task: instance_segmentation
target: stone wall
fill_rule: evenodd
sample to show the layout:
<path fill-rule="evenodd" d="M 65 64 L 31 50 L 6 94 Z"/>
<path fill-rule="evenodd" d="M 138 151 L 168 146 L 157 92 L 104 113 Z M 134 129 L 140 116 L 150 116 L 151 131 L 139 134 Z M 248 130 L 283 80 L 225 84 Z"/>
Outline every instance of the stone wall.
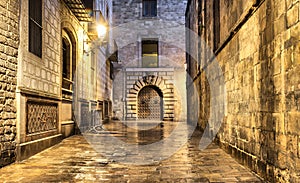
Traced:
<path fill-rule="evenodd" d="M 141 69 L 135 68 L 133 69 L 127 68 L 125 73 L 126 81 L 126 99 L 127 97 L 126 106 L 126 119 L 137 119 L 137 108 L 138 92 L 144 87 L 150 85 L 155 86 L 162 92 L 163 96 L 163 101 L 162 112 L 163 110 L 162 118 L 165 120 L 173 120 L 175 116 L 174 115 L 174 106 L 176 102 L 174 104 L 174 85 L 172 82 L 174 78 L 174 69 L 148 69 Z"/>
<path fill-rule="evenodd" d="M 141 67 L 141 39 L 154 38 L 159 41 L 159 66 L 162 67 L 171 66 L 175 64 L 181 67 L 185 61 L 184 56 L 184 48 L 185 38 L 184 25 L 185 23 L 184 12 L 186 5 L 186 1 L 175 0 L 167 1 L 158 1 L 157 8 L 157 17 L 142 17 L 142 0 L 134 0 L 132 1 L 113 1 L 113 29 L 112 31 L 113 37 L 119 47 L 118 51 L 119 53 L 119 59 L 122 63 L 123 66 L 132 67 Z M 174 29 L 174 27 L 178 27 L 178 29 Z M 160 61 L 165 59 L 167 61 Z"/>
<path fill-rule="evenodd" d="M 133 83 L 137 82 L 143 77 L 150 77 L 149 73 L 155 73 L 155 77 L 159 76 L 160 69 L 167 68 L 173 68 L 173 70 L 177 70 L 179 68 L 184 68 L 185 58 L 185 32 L 184 21 L 185 23 L 184 13 L 186 5 L 186 1 L 173 0 L 167 1 L 157 1 L 157 17 L 143 17 L 142 12 L 142 0 L 124 1 L 115 0 L 113 3 L 113 29 L 112 34 L 118 46 L 118 55 L 120 63 L 116 64 L 114 86 L 114 100 L 115 112 L 118 117 L 125 118 L 129 115 L 131 120 L 137 116 L 136 108 L 130 108 L 130 114 L 126 114 L 127 108 L 126 102 L 130 100 L 132 105 L 136 106 L 136 101 L 133 101 L 129 96 L 129 89 L 134 87 Z M 138 68 L 142 68 L 142 40 L 153 39 L 158 40 L 158 66 L 156 72 L 154 68 L 146 68 L 142 71 Z M 167 83 L 173 83 L 176 90 L 181 92 L 182 96 L 185 96 L 185 85 L 184 81 L 186 73 L 182 72 L 177 85 L 175 83 L 175 77 L 167 79 Z M 181 109 L 186 112 L 185 107 L 175 107 L 176 111 L 172 108 L 173 112 L 169 114 L 173 118 L 180 119 L 174 116 L 175 113 L 181 113 Z M 186 99 L 176 95 L 179 93 L 175 93 L 175 101 L 180 101 L 183 105 Z M 137 73 L 127 72 L 125 71 L 128 70 L 137 69 Z M 165 119 L 171 119 L 166 114 Z M 174 75 L 174 72 L 171 72 L 170 76 Z M 148 69 L 150 72 L 144 72 Z"/>
<path fill-rule="evenodd" d="M 2 0 L 0 2 L 0 79 L 0 145 L 0 167 L 4 166 L 11 163 L 15 161 L 16 157 L 16 97 L 15 95 L 17 82 L 16 78 L 17 74 L 17 68 L 18 64 L 17 59 L 18 53 L 17 51 L 19 43 L 19 34 L 18 30 L 19 26 L 19 1 L 17 0 L 8 1 Z"/>
<path fill-rule="evenodd" d="M 82 120 L 87 121 L 91 118 L 91 111 L 107 109 L 111 108 L 111 94 L 112 86 L 110 61 L 105 57 L 106 53 L 106 45 L 98 49 L 99 45 L 91 44 L 91 37 L 88 36 L 89 27 L 87 22 L 81 22 L 64 1 L 56 0 L 48 0 L 42 1 L 42 55 L 39 57 L 29 51 L 29 1 L 25 0 L 19 1 L 12 0 L 8 1 L 0 1 L 0 89 L 0 167 L 15 161 L 16 160 L 22 160 L 51 146 L 59 142 L 62 137 L 66 137 L 72 135 L 74 131 L 75 120 L 72 105 L 74 101 L 76 113 L 80 113 L 81 101 L 88 106 L 88 116 Z M 72 62 L 76 63 L 74 78 L 76 86 L 72 85 L 67 97 L 64 93 L 66 88 L 62 88 L 62 72 L 63 68 L 62 47 L 62 38 L 68 38 L 72 48 Z M 100 9 L 104 12 L 105 19 L 111 26 L 112 8 L 111 1 L 101 1 L 101 6 L 97 0 Z M 110 110 L 104 110 L 109 112 L 105 115 L 110 117 Z M 109 36 L 107 42 L 111 43 L 111 36 Z M 72 93 L 75 93 L 75 97 L 72 101 Z M 97 102 L 101 103 L 102 107 L 99 106 Z M 83 118 L 77 118 L 79 122 Z"/>
<path fill-rule="evenodd" d="M 23 68 L 20 71 L 20 75 L 18 83 L 18 87 L 28 91 L 37 92 L 42 95 L 54 97 L 58 98 L 60 95 L 60 59 L 60 41 L 61 37 L 60 32 L 61 31 L 60 24 L 60 17 L 59 13 L 60 3 L 59 1 L 52 0 L 48 0 L 43 3 L 44 12 L 43 21 L 44 30 L 43 28 L 42 59 L 36 56 L 28 51 L 28 1 L 21 1 L 21 6 L 22 8 L 20 22 L 21 25 L 20 30 L 21 37 L 19 53 L 20 55 L 20 68 Z"/>
<path fill-rule="evenodd" d="M 42 1 L 42 56 L 39 57 L 31 53 L 28 48 L 29 43 L 28 38 L 29 27 L 28 14 L 28 0 L 20 1 L 21 10 L 20 23 L 20 45 L 18 51 L 18 62 L 20 66 L 18 70 L 18 78 L 17 105 L 18 109 L 17 118 L 17 128 L 18 132 L 17 144 L 18 160 L 24 159 L 60 141 L 62 137 L 67 137 L 73 134 L 74 130 L 75 122 L 90 125 L 92 111 L 97 110 L 97 102 L 105 100 L 111 101 L 111 93 L 110 64 L 105 57 L 105 48 L 98 49 L 97 45 L 91 42 L 93 38 L 89 34 L 88 22 L 82 22 L 74 14 L 65 1 L 55 0 L 48 0 Z M 70 77 L 63 80 L 63 62 L 62 43 L 63 39 L 67 40 L 70 47 L 70 63 L 76 63 L 69 66 Z M 86 107 L 81 110 L 81 106 L 88 106 L 88 111 L 86 114 Z M 86 118 L 81 118 L 81 112 L 85 113 Z M 68 83 L 68 87 L 62 85 L 63 82 Z"/>
<path fill-rule="evenodd" d="M 42 1 L 42 56 L 38 57 L 29 51 L 29 20 L 29 2 L 26 0 L 20 2 L 21 11 L 20 12 L 20 26 L 19 30 L 20 36 L 20 44 L 18 50 L 18 65 L 19 63 L 18 74 L 17 109 L 17 160 L 22 160 L 48 147 L 57 143 L 61 140 L 61 133 L 60 122 L 61 118 L 60 114 L 61 84 L 61 33 L 60 10 L 61 4 L 59 0 L 50 0 Z"/>
<path fill-rule="evenodd" d="M 113 0 L 113 23 L 115 26 L 118 25 L 141 19 L 143 19 L 142 12 L 142 0 L 122 1 Z M 158 8 L 157 9 L 158 14 L 157 18 L 169 21 L 175 21 L 179 24 L 184 24 L 185 20 L 184 16 L 186 4 L 186 0 L 168 0 L 164 1 L 157 1 Z"/>
<path fill-rule="evenodd" d="M 218 17 L 212 15 L 215 5 L 198 0 L 199 4 L 205 5 L 207 12 L 200 12 L 201 18 L 206 19 L 204 26 L 206 30 L 196 32 L 204 39 L 214 52 L 224 75 L 226 87 L 225 93 L 227 107 L 220 131 L 218 133 L 217 138 L 222 148 L 268 181 L 273 182 L 300 182 L 299 170 L 300 166 L 299 156 L 300 152 L 299 139 L 300 132 L 299 123 L 300 115 L 299 102 L 300 82 L 299 65 L 300 32 L 299 13 L 300 9 L 299 2 L 291 0 L 283 1 L 276 0 L 254 1 L 234 1 L 220 0 L 220 27 L 216 27 L 213 23 L 217 21 Z M 204 110 L 204 106 L 215 106 L 209 99 L 210 89 L 206 76 L 206 69 L 200 69 L 195 73 L 191 73 L 194 79 L 194 83 L 199 89 L 200 110 L 199 125 L 205 127 L 209 118 L 215 111 L 209 114 Z M 211 55 L 202 52 L 200 64 L 209 67 Z M 199 12 L 192 10 L 187 12 L 187 20 L 190 16 L 192 21 L 190 26 L 194 30 L 195 24 L 199 24 L 191 18 Z M 214 39 L 217 35 L 221 38 L 215 50 L 213 47 L 215 44 Z M 203 54 L 209 58 L 203 58 Z"/>

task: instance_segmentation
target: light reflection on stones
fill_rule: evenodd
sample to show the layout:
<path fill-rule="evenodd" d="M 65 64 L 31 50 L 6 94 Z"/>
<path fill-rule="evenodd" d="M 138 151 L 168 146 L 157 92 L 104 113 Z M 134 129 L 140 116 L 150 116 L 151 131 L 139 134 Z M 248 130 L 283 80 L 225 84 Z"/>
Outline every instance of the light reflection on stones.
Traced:
<path fill-rule="evenodd" d="M 169 158 L 162 161 L 156 161 L 148 165 L 137 165 L 123 164 L 112 161 L 94 150 L 94 149 L 85 139 L 82 135 L 76 135 L 62 141 L 63 142 L 40 153 L 22 162 L 13 164 L 0 169 L 0 180 L 12 182 L 261 182 L 260 179 L 239 164 L 214 144 L 212 144 L 206 149 L 202 151 L 198 150 L 198 145 L 201 135 L 200 131 L 196 129 L 189 141 L 178 151 Z M 92 134 L 102 136 L 113 135 L 127 142 L 136 144 L 154 142 L 165 136 L 175 127 L 176 123 L 165 123 L 152 129 L 139 138 L 135 130 L 119 123 L 115 122 L 106 124 L 102 127 L 111 132 L 110 134 L 106 133 Z M 122 151 L 122 147 L 116 147 L 116 150 L 111 152 L 111 156 L 135 156 L 138 158 L 139 154 L 127 154 Z M 163 151 L 168 151 L 168 147 L 161 147 Z M 150 156 L 144 158 L 151 158 L 153 152 L 149 152 Z M 158 133 L 162 136 L 157 137 Z"/>

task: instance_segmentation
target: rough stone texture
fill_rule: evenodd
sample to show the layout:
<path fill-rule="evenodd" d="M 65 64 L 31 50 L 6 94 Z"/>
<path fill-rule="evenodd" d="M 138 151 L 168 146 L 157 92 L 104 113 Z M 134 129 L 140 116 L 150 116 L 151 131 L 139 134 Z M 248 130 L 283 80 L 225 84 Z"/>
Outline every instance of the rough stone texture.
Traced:
<path fill-rule="evenodd" d="M 115 0 L 113 3 L 113 29 L 112 33 L 118 47 L 118 57 L 121 62 L 115 65 L 114 94 L 114 113 L 121 119 L 126 119 L 128 115 L 130 119 L 136 118 L 137 109 L 131 110 L 127 115 L 126 103 L 130 98 L 127 89 L 134 87 L 134 83 L 136 82 L 144 76 L 149 77 L 155 72 L 154 76 L 159 76 L 164 72 L 157 71 L 153 68 L 149 69 L 152 72 L 137 71 L 135 78 L 125 76 L 132 73 L 126 73 L 126 68 L 142 68 L 141 40 L 154 39 L 158 40 L 158 68 L 183 68 L 185 60 L 184 58 L 185 40 L 184 12 L 186 5 L 186 1 L 175 0 L 161 1 L 157 1 L 157 17 L 142 17 L 142 0 L 124 1 Z M 179 96 L 185 96 L 185 70 L 180 73 L 178 72 L 169 73 L 169 75 L 163 76 L 167 83 L 178 83 L 173 86 L 179 92 L 175 93 L 175 99 L 172 105 L 175 106 L 175 100 L 180 102 L 173 112 L 165 116 L 165 119 L 182 119 L 179 114 L 185 113 L 185 98 Z M 181 78 L 171 78 L 176 74 L 180 74 Z M 141 86 L 137 88 L 137 94 L 142 87 Z M 135 101 L 132 101 L 132 105 L 136 106 Z M 165 111 L 167 112 L 168 108 Z"/>
<path fill-rule="evenodd" d="M 270 182 L 300 182 L 299 169 L 299 138 L 300 132 L 299 121 L 300 117 L 299 100 L 300 87 L 299 62 L 300 35 L 299 22 L 299 4 L 297 0 L 276 1 L 267 0 L 263 1 L 248 1 L 238 0 L 234 1 L 220 0 L 220 29 L 212 23 L 217 20 L 213 13 L 214 5 L 212 1 L 196 1 L 189 1 L 189 8 L 187 12 L 187 20 L 191 20 L 189 27 L 202 37 L 216 54 L 224 75 L 226 86 L 226 104 L 227 108 L 221 128 L 217 136 L 221 146 L 234 157 Z M 194 83 L 198 88 L 200 96 L 189 91 L 190 98 L 199 98 L 200 102 L 199 125 L 204 129 L 209 118 L 215 111 L 208 113 L 204 106 L 215 106 L 209 100 L 210 86 L 207 82 L 205 69 L 191 70 L 200 65 L 209 65 L 210 56 L 206 53 L 202 53 L 199 64 L 190 59 L 188 65 L 190 74 L 194 79 Z M 214 38 L 218 36 L 215 32 L 220 33 L 220 42 L 214 50 Z M 199 25 L 197 18 L 198 13 L 205 29 L 196 30 Z M 207 10 L 200 12 L 192 5 L 197 3 Z M 192 45 L 192 49 L 199 48 Z M 259 2 L 263 3 L 257 7 Z M 192 104 L 193 100 L 188 100 Z"/>
<path fill-rule="evenodd" d="M 114 25 L 118 25 L 141 19 L 143 19 L 142 14 L 142 0 L 135 0 L 129 1 L 121 0 L 119 1 L 113 0 L 113 23 Z M 158 6 L 157 10 L 158 14 L 158 19 L 161 19 L 169 21 L 177 21 L 178 24 L 184 24 L 185 21 L 184 14 L 186 6 L 186 1 L 178 0 L 168 0 L 164 1 L 157 1 Z"/>
<path fill-rule="evenodd" d="M 19 39 L 18 25 L 19 7 L 19 1 L 17 0 L 8 1 L 2 0 L 0 2 L 0 167 L 4 166 L 11 163 L 15 161 L 16 157 L 16 132 L 17 134 L 16 125 L 16 98 L 15 94 L 17 82 L 16 75 L 17 77 L 17 72 L 18 60 L 17 62 Z"/>

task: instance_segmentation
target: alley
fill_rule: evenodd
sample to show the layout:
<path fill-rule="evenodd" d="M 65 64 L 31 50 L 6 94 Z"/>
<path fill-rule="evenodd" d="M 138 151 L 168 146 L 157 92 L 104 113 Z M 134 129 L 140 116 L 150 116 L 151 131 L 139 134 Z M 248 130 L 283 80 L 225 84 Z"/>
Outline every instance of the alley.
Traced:
<path fill-rule="evenodd" d="M 300 4 L 298 0 L 160 0 L 0 0 L 0 182 L 269 182 L 292 183 L 300 181 Z"/>
<path fill-rule="evenodd" d="M 189 141 L 178 151 L 169 158 L 146 165 L 135 165 L 134 162 L 124 164 L 109 158 L 108 153 L 104 156 L 96 151 L 91 144 L 86 141 L 86 135 L 76 135 L 63 140 L 62 142 L 24 161 L 10 165 L 0 169 L 0 178 L 1 182 L 77 182 L 81 181 L 86 182 L 262 182 L 259 178 L 248 170 L 239 164 L 215 144 L 211 144 L 208 148 L 203 151 L 199 151 L 198 146 L 199 138 L 201 135 L 199 130 L 196 129 Z M 130 131 L 131 128 L 120 122 L 111 122 L 103 125 L 104 131 L 90 130 L 90 135 L 99 136 L 107 136 L 111 135 L 122 138 L 127 143 L 135 143 L 141 145 L 161 140 L 158 137 L 158 130 L 164 129 L 164 135 L 173 130 L 172 126 L 175 122 L 165 122 L 157 127 L 146 130 L 150 133 L 144 133 L 143 138 L 132 138 L 137 136 L 136 132 Z M 145 126 L 150 124 L 145 122 L 138 125 Z M 117 152 L 111 152 L 111 155 L 117 155 Z M 163 151 L 169 151 L 166 147 Z"/>

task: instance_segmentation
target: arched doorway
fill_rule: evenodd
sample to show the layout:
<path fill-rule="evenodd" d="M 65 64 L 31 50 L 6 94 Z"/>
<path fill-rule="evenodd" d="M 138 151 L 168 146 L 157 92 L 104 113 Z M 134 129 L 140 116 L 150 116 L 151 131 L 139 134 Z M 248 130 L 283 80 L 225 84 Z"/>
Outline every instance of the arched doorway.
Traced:
<path fill-rule="evenodd" d="M 153 86 L 144 86 L 146 87 L 142 88 L 138 94 L 138 119 L 157 120 L 162 120 L 163 116 L 163 99 L 162 92 L 157 87 Z"/>

